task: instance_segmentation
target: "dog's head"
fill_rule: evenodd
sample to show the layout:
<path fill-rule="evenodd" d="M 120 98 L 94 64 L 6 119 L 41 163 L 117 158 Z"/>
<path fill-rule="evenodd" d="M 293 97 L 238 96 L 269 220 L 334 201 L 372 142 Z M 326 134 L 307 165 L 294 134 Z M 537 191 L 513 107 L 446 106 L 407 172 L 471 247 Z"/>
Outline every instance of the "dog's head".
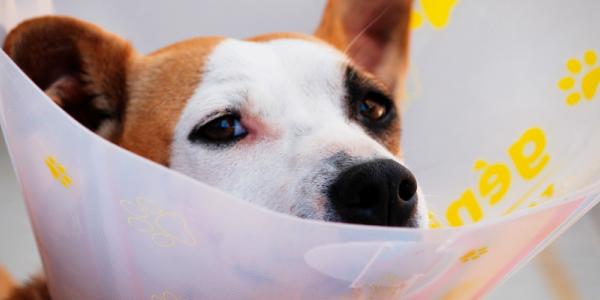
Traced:
<path fill-rule="evenodd" d="M 397 99 L 405 73 L 411 0 L 334 0 L 329 2 L 315 36 L 285 33 L 264 35 L 244 40 L 215 37 L 199 38 L 181 42 L 147 55 L 140 55 L 124 40 L 88 23 L 65 17 L 43 17 L 24 22 L 8 35 L 4 49 L 38 86 L 66 111 L 85 126 L 111 141 L 129 150 L 254 203 L 282 212 L 306 218 L 356 223 L 401 226 L 419 226 L 425 223 L 425 205 L 419 194 L 416 179 L 401 161 L 399 104 Z"/>

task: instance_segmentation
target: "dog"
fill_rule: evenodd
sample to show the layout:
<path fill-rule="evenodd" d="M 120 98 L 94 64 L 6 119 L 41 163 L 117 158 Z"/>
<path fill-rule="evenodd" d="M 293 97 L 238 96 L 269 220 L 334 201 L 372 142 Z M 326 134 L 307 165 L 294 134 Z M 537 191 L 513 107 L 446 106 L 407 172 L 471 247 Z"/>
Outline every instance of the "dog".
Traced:
<path fill-rule="evenodd" d="M 258 205 L 298 217 L 325 221 L 387 226 L 425 227 L 427 208 L 416 179 L 402 161 L 401 145 L 400 101 L 407 65 L 412 0 L 329 0 L 315 35 L 288 33 L 267 34 L 243 40 L 220 37 L 201 37 L 180 42 L 146 55 L 139 54 L 127 41 L 96 26 L 70 17 L 50 16 L 25 21 L 9 33 L 3 48 L 19 67 L 58 105 L 88 129 L 123 148 Z M 14 292 L 12 299 L 25 299 L 32 295 L 49 298 L 43 279 L 36 279 L 32 284 Z"/>

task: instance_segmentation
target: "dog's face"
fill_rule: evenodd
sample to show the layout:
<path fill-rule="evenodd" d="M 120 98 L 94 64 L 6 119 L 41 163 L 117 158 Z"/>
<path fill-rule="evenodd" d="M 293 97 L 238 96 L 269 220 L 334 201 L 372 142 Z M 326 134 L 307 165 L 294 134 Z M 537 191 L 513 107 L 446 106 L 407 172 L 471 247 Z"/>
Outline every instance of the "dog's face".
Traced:
<path fill-rule="evenodd" d="M 401 86 L 405 65 L 410 5 L 408 0 L 330 1 L 315 37 L 293 34 L 273 34 L 242 40 L 214 37 L 193 39 L 173 45 L 146 56 L 136 53 L 126 42 L 92 25 L 68 18 L 47 17 L 26 22 L 10 33 L 4 48 L 26 73 L 56 102 L 85 126 L 127 149 L 249 201 L 281 212 L 305 218 L 356 223 L 398 226 L 422 226 L 425 222 L 425 202 L 419 195 L 416 180 L 400 160 L 400 118 L 397 101 L 394 96 Z"/>

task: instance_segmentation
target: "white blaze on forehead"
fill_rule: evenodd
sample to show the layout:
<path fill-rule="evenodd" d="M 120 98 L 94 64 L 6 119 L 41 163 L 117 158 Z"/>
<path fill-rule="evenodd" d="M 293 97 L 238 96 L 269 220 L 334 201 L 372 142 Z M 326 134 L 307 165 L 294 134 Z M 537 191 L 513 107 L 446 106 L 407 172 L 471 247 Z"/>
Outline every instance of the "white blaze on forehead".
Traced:
<path fill-rule="evenodd" d="M 229 39 L 224 41 L 215 48 L 205 64 L 201 82 L 184 109 L 176 129 L 171 151 L 171 167 L 195 178 L 221 188 L 246 200 L 286 213 L 302 210 L 305 217 L 324 218 L 326 213 L 323 204 L 323 189 L 333 179 L 314 175 L 322 168 L 323 160 L 340 151 L 365 158 L 393 158 L 392 154 L 365 133 L 363 129 L 349 121 L 346 115 L 347 105 L 345 101 L 345 56 L 327 45 L 301 39 L 279 39 L 266 42 L 251 42 Z M 249 124 L 249 143 L 241 142 L 230 147 L 216 148 L 190 142 L 187 137 L 194 127 L 216 111 L 233 108 L 241 113 L 243 123 Z M 252 124 L 261 124 L 253 129 Z"/>
<path fill-rule="evenodd" d="M 257 110 L 253 113 L 268 114 L 285 109 L 291 105 L 301 104 L 306 106 L 317 105 L 322 106 L 329 103 L 328 109 L 340 109 L 339 103 L 332 104 L 332 100 L 339 102 L 343 95 L 343 67 L 344 57 L 327 46 L 307 41 L 291 39 L 277 40 L 261 43 L 227 39 L 217 46 L 209 57 L 204 70 L 202 83 L 190 101 L 191 105 L 198 104 L 204 110 L 213 110 L 226 105 L 249 105 Z M 201 111 L 187 110 L 197 116 Z"/>

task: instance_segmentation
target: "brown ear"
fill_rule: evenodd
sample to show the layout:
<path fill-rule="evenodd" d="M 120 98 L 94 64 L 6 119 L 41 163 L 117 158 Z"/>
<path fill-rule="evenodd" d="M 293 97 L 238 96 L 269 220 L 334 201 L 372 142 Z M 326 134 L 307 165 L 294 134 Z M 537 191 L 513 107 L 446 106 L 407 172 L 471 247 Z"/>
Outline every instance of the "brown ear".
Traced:
<path fill-rule="evenodd" d="M 96 26 L 69 17 L 42 17 L 25 21 L 10 32 L 5 41 L 4 50 L 27 75 L 59 105 L 77 120 L 90 129 L 108 138 L 114 135 L 122 116 L 127 96 L 126 84 L 127 70 L 134 54 L 133 50 L 127 42 L 120 38 L 104 31 Z"/>
<path fill-rule="evenodd" d="M 0 267 L 0 299 L 7 299 L 7 298 L 11 293 L 16 286 L 16 284 L 14 280 L 6 270 L 1 266 Z"/>
<path fill-rule="evenodd" d="M 412 4 L 412 0 L 329 0 L 319 26 L 315 33 L 316 36 L 328 42 L 348 55 L 353 61 L 364 69 L 372 73 L 388 86 L 391 92 L 398 92 L 403 87 L 399 83 L 403 81 L 407 64 L 409 36 L 410 31 L 409 26 Z"/>

